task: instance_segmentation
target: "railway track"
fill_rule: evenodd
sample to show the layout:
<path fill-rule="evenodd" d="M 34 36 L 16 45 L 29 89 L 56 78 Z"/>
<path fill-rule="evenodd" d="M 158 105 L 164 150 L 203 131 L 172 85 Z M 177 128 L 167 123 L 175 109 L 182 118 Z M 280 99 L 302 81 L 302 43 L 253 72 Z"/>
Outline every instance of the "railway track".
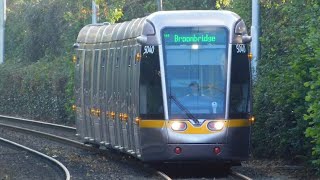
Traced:
<path fill-rule="evenodd" d="M 37 151 L 22 145 L 6 139 L 0 137 L 1 151 L 1 159 L 6 159 L 7 161 L 14 160 L 8 164 L 4 165 L 8 168 L 8 166 L 17 168 L 27 160 L 24 159 L 31 159 L 33 164 L 29 161 L 27 161 L 27 165 L 23 166 L 27 169 L 25 171 L 19 170 L 20 174 L 11 175 L 11 173 L 7 173 L 1 172 L 3 177 L 0 176 L 1 179 L 11 179 L 30 178 L 34 179 L 43 178 L 56 179 L 60 179 L 70 180 L 70 174 L 68 169 L 60 162 L 55 159 Z M 30 173 L 29 176 L 27 172 L 34 171 L 35 166 L 40 167 L 37 173 L 32 175 Z M 5 156 L 12 156 L 12 151 L 14 152 L 15 160 Z M 20 158 L 20 162 L 15 162 L 16 158 Z M 2 164 L 0 164 L 0 165 L 3 170 Z M 61 173 L 64 175 L 61 178 Z M 39 163 L 39 159 L 41 159 L 40 161 Z M 53 166 L 53 168 L 49 168 Z M 32 167 L 29 166 L 32 165 Z"/>
<path fill-rule="evenodd" d="M 61 125 L 50 123 L 32 120 L 8 116 L 0 115 L 0 122 L 1 124 L 10 125 L 14 126 L 19 127 L 36 130 L 40 132 L 46 132 L 46 133 L 55 135 L 68 138 L 68 139 L 77 140 L 77 137 L 75 136 L 76 132 L 76 128 L 68 126 Z"/>
<path fill-rule="evenodd" d="M 102 154 L 110 154 L 109 150 L 103 149 L 99 149 L 91 147 L 92 146 L 85 145 L 81 142 L 77 140 L 76 133 L 76 129 L 72 127 L 59 125 L 55 124 L 37 121 L 20 118 L 13 117 L 0 115 L 0 127 L 5 127 L 5 128 L 24 133 L 31 134 L 36 134 L 36 136 L 44 137 L 44 138 L 53 140 L 71 146 L 95 153 Z M 159 170 L 155 170 L 155 173 L 163 179 L 170 180 L 178 178 L 176 176 L 170 177 L 165 171 Z M 230 171 L 229 175 L 237 179 L 251 180 L 251 178 L 247 177 L 243 174 L 232 171 Z M 110 152 L 112 153 L 118 156 L 122 156 L 116 152 Z M 203 179 L 203 177 L 198 177 L 199 179 Z"/>
<path fill-rule="evenodd" d="M 248 177 L 247 176 L 237 172 L 231 171 L 230 171 L 228 175 L 232 176 L 232 179 L 236 178 L 234 179 L 248 180 L 252 180 L 252 178 Z M 165 172 L 157 171 L 157 175 L 158 174 L 166 180 L 172 180 L 172 178 L 170 178 L 167 174 L 163 173 Z M 198 178 L 203 180 L 207 178 L 200 177 L 202 178 Z M 214 179 L 221 179 L 219 178 L 215 178 L 214 176 Z M 182 178 L 177 178 L 180 179 L 184 179 Z M 220 178 L 223 179 L 225 178 Z M 228 177 L 227 179 L 229 179 Z"/>
<path fill-rule="evenodd" d="M 16 131 L 23 132 L 21 133 L 35 134 L 38 136 L 46 138 L 60 142 L 68 145 L 87 150 L 97 150 L 92 148 L 85 145 L 79 141 L 75 140 L 76 139 L 75 135 L 76 131 L 75 128 L 71 127 L 65 126 L 49 123 L 37 121 L 25 119 L 6 116 L 1 115 L 0 118 L 0 126 Z"/>
<path fill-rule="evenodd" d="M 169 176 L 162 172 L 161 171 L 157 171 L 157 174 L 162 177 L 166 180 L 172 180 Z"/>
<path fill-rule="evenodd" d="M 3 128 L 8 129 L 11 131 L 18 132 L 24 134 L 28 134 L 32 136 L 40 137 L 45 139 L 54 141 L 64 145 L 71 146 L 82 152 L 80 152 L 73 156 L 81 156 L 82 153 L 88 154 L 89 152 L 93 154 L 93 156 L 100 156 L 95 159 L 101 159 L 101 155 L 105 164 L 110 164 L 110 161 L 116 161 L 121 164 L 125 160 L 127 164 L 132 164 L 133 169 L 138 169 L 140 170 L 133 170 L 136 172 L 143 172 L 139 174 L 144 174 L 141 178 L 137 177 L 140 179 L 157 179 L 163 179 L 163 176 L 159 175 L 162 173 L 157 173 L 155 169 L 145 167 L 144 164 L 130 156 L 125 155 L 112 150 L 104 149 L 98 149 L 93 147 L 89 145 L 86 145 L 79 141 L 77 141 L 76 132 L 75 128 L 37 121 L 0 115 L 0 129 Z M 118 178 L 117 175 L 111 175 L 103 179 L 128 179 L 128 177 L 122 178 Z M 90 174 L 90 177 L 94 177 L 97 175 L 91 175 L 95 170 L 90 169 L 86 175 Z M 64 137 L 59 136 L 55 134 L 62 134 Z M 68 133 L 72 133 L 71 138 Z M 151 171 L 146 173 L 142 171 Z M 82 177 L 80 179 L 88 179 Z M 129 167 L 122 167 L 127 169 Z M 114 168 L 114 165 L 112 168 L 108 168 L 110 169 Z M 135 174 L 134 172 L 129 174 Z M 136 177 L 130 177 L 134 179 Z M 150 178 L 144 178 L 148 176 Z"/>
<path fill-rule="evenodd" d="M 240 173 L 236 170 L 222 167 L 220 165 L 216 165 L 209 163 L 177 163 L 179 164 L 173 163 L 165 163 L 163 164 L 154 164 L 153 166 L 154 168 L 159 170 L 158 173 L 162 177 L 167 180 L 175 179 L 184 180 L 189 180 L 190 178 L 195 180 L 198 179 L 205 180 L 218 179 L 225 180 L 225 179 L 229 180 L 231 179 L 252 180 L 252 178 Z"/>
<path fill-rule="evenodd" d="M 240 173 L 239 172 L 231 171 L 230 174 L 235 177 L 243 180 L 252 180 L 252 178 L 248 177 L 247 176 Z"/>
<path fill-rule="evenodd" d="M 0 115 L 0 121 L 6 120 L 7 121 L 22 123 L 24 124 L 39 125 L 43 127 L 48 127 L 56 129 L 62 129 L 66 131 L 69 131 L 74 133 L 76 132 L 76 128 L 68 126 L 67 126 L 56 124 L 44 122 L 32 120 L 21 118 L 14 117 L 10 116 Z"/>

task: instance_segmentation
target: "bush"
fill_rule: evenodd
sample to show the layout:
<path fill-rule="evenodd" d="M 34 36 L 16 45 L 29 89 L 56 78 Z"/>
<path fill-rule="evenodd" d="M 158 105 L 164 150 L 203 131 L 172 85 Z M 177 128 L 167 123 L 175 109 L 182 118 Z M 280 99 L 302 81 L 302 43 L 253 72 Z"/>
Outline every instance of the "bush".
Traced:
<path fill-rule="evenodd" d="M 254 111 L 257 121 L 253 128 L 252 140 L 253 144 L 253 152 L 256 157 L 294 159 L 303 156 L 311 160 L 311 148 L 313 152 L 313 162 L 319 170 L 320 160 L 320 115 L 319 111 L 320 107 L 319 101 L 320 73 L 319 68 L 320 50 L 318 44 L 320 40 L 319 9 L 319 2 L 314 0 L 306 1 L 265 1 L 261 2 L 261 57 L 258 61 L 257 70 L 257 75 L 254 85 Z M 233 1 L 232 6 L 232 10 L 245 17 L 249 18 L 246 4 L 249 0 L 246 2 Z"/>
<path fill-rule="evenodd" d="M 65 106 L 71 106 L 72 93 L 69 92 L 70 88 L 68 84 L 72 83 L 72 71 L 69 70 L 73 69 L 72 63 L 71 63 L 62 58 L 49 62 L 43 61 L 26 66 L 11 64 L 10 63 L 0 66 L 0 76 L 2 77 L 0 81 L 0 98 L 2 103 L 0 105 L 0 114 L 6 114 L 50 121 L 54 121 L 58 123 L 69 124 L 73 124 L 73 119 L 69 117 L 73 114 L 66 111 Z"/>
<path fill-rule="evenodd" d="M 0 98 L 2 103 L 0 105 L 0 114 L 9 114 L 9 115 L 26 117 L 36 119 L 40 119 L 48 121 L 55 121 L 58 123 L 64 123 L 72 124 L 73 119 L 71 118 L 72 113 L 66 111 L 65 106 L 71 106 L 69 101 L 73 98 L 69 91 L 70 87 L 66 86 L 71 82 L 72 71 L 69 69 L 73 69 L 72 64 L 64 59 L 58 59 L 51 62 L 40 62 L 25 66 L 8 63 L 0 66 L 0 76 L 3 77 L 0 81 Z"/>

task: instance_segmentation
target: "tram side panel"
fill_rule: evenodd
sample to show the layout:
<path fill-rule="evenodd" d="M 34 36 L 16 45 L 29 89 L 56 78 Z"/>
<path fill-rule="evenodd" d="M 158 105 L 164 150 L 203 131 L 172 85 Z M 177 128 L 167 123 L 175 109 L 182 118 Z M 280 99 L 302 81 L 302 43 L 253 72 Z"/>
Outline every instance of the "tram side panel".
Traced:
<path fill-rule="evenodd" d="M 229 152 L 231 159 L 236 160 L 246 160 L 249 156 L 250 139 L 250 135 L 251 125 L 249 121 L 249 117 L 251 110 L 251 94 L 250 90 L 251 88 L 250 65 L 250 61 L 248 58 L 248 45 L 242 44 L 236 44 L 232 46 L 232 51 L 231 74 L 230 107 L 230 115 L 231 120 L 238 121 L 239 123 L 244 125 L 240 126 L 229 127 L 228 136 L 228 144 L 229 149 L 227 151 Z"/>
<path fill-rule="evenodd" d="M 106 66 L 106 88 L 105 86 L 106 92 L 106 101 L 104 102 L 106 105 L 106 110 L 107 132 L 107 136 L 105 140 L 106 141 L 106 145 L 111 145 L 113 141 L 112 140 L 112 134 L 111 130 L 113 129 L 113 124 L 111 115 L 112 97 L 112 76 L 113 78 L 112 71 L 113 62 L 112 59 L 113 55 L 113 51 L 111 48 L 111 43 L 109 42 L 107 46 L 108 47 L 106 51 L 107 51 L 106 55 L 107 59 Z"/>
<path fill-rule="evenodd" d="M 121 120 L 123 144 L 124 149 L 127 151 L 129 150 L 129 144 L 128 125 L 127 119 L 128 117 L 128 90 L 129 92 L 128 85 L 127 74 L 129 70 L 130 67 L 128 65 L 128 53 L 127 55 L 128 47 L 128 42 L 129 41 L 126 40 L 122 41 L 122 47 L 121 56 L 122 54 L 121 62 L 122 60 L 121 77 L 122 81 L 121 82 L 121 95 L 122 99 L 120 109 L 121 116 L 120 120 Z"/>
<path fill-rule="evenodd" d="M 95 109 L 94 105 L 95 99 L 95 89 L 96 80 L 94 79 L 96 75 L 95 68 L 96 70 L 96 65 L 95 50 L 93 45 L 89 45 L 91 46 L 91 52 L 92 54 L 90 59 L 88 60 L 90 61 L 89 70 L 90 75 L 88 89 L 89 87 L 89 96 L 88 107 L 90 124 L 89 126 L 91 133 L 89 139 L 90 143 L 94 143 L 95 139 Z"/>
<path fill-rule="evenodd" d="M 136 139 L 136 135 L 138 135 L 137 131 L 137 127 L 138 125 L 135 120 L 138 117 L 137 112 L 136 106 L 137 102 L 136 85 L 135 77 L 137 76 L 137 63 L 135 59 L 136 52 L 135 41 L 131 39 L 127 42 L 129 42 L 128 47 L 128 56 L 129 64 L 127 77 L 128 81 L 128 88 L 129 92 L 128 99 L 128 124 L 129 144 L 129 148 L 128 148 L 130 153 L 136 155 L 138 145 Z"/>
<path fill-rule="evenodd" d="M 92 130 L 92 126 L 90 114 L 91 96 L 91 74 L 92 58 L 93 54 L 91 49 L 86 49 L 84 63 L 84 96 L 83 94 L 84 99 L 84 103 L 85 119 L 85 131 L 86 131 L 84 139 L 85 142 L 90 142 L 88 141 L 93 140 Z"/>
<path fill-rule="evenodd" d="M 160 72 L 160 66 L 159 53 L 158 46 L 142 46 L 142 58 L 140 64 L 140 90 L 139 88 L 140 98 L 139 107 L 141 120 L 140 127 L 142 158 L 145 161 L 150 161 L 154 160 L 165 159 L 165 154 L 167 143 L 167 130 L 165 127 L 163 100 L 161 81 L 161 78 L 164 77 Z"/>
<path fill-rule="evenodd" d="M 99 86 L 99 101 L 100 111 L 101 125 L 100 130 L 101 128 L 101 140 L 100 144 L 102 145 L 106 145 L 107 139 L 108 126 L 106 118 L 106 108 L 107 104 L 105 103 L 106 101 L 106 86 L 107 78 L 106 74 L 107 70 L 106 64 L 107 62 L 106 58 L 107 56 L 107 52 L 104 46 L 106 46 L 107 45 L 103 45 L 101 51 L 101 61 L 100 70 L 101 68 L 99 75 L 100 79 Z"/>
<path fill-rule="evenodd" d="M 125 108 L 126 104 L 125 91 L 126 91 L 125 82 L 125 75 L 127 70 L 125 58 L 125 40 L 123 40 L 118 42 L 118 48 L 119 46 L 118 52 L 119 60 L 119 87 L 118 92 L 119 96 L 118 113 L 118 125 L 119 123 L 118 133 L 119 145 L 121 150 L 125 150 L 126 146 L 125 148 L 126 139 L 125 137 L 126 129 L 126 125 L 124 121 Z"/>
<path fill-rule="evenodd" d="M 132 40 L 129 40 L 128 43 L 127 53 L 128 61 L 128 65 L 127 82 L 128 86 L 127 105 L 127 110 L 128 118 L 127 122 L 128 140 L 128 152 L 130 153 L 134 153 L 134 142 L 133 126 L 134 117 L 133 114 L 133 97 L 132 92 L 133 86 L 132 81 L 133 83 L 133 63 L 134 65 L 133 58 L 134 57 L 133 55 Z"/>
<path fill-rule="evenodd" d="M 114 58 L 116 50 L 114 44 L 114 42 L 110 42 L 110 57 L 109 55 L 110 63 L 110 72 L 109 70 L 110 76 L 109 87 L 107 87 L 110 91 L 108 100 L 109 112 L 109 121 L 110 139 L 110 143 L 112 147 L 116 146 L 116 137 L 115 132 L 116 134 L 115 127 L 115 103 L 116 99 L 115 86 L 115 62 Z"/>
<path fill-rule="evenodd" d="M 77 135 L 83 138 L 84 138 L 85 134 L 85 122 L 84 118 L 85 118 L 83 109 L 84 105 L 83 96 L 83 79 L 84 63 L 84 59 L 85 51 L 82 49 L 80 49 L 76 51 L 76 55 L 77 59 L 75 66 L 75 93 L 76 117 L 76 121 Z"/>
<path fill-rule="evenodd" d="M 100 62 L 100 50 L 98 49 L 94 49 L 92 72 L 92 95 L 91 93 L 92 98 L 91 111 L 91 117 L 93 121 L 93 128 L 92 126 L 94 138 L 95 143 L 99 143 L 101 142 L 101 138 L 100 123 L 101 121 L 99 113 L 100 109 L 99 104 L 99 86 Z"/>
<path fill-rule="evenodd" d="M 138 56 L 140 55 L 141 57 L 141 46 L 135 43 L 134 42 L 133 50 L 134 60 L 133 77 L 132 75 L 133 83 L 133 93 L 132 91 L 133 99 L 133 104 L 132 109 L 133 107 L 132 113 L 133 111 L 133 116 L 135 119 L 133 125 L 133 132 L 135 151 L 137 157 L 140 157 L 141 155 L 140 135 L 139 118 L 139 85 L 140 69 L 140 65 Z"/>
<path fill-rule="evenodd" d="M 115 65 L 114 69 L 115 73 L 114 82 L 115 86 L 114 87 L 115 99 L 115 103 L 114 110 L 116 115 L 115 116 L 115 140 L 116 138 L 115 148 L 122 148 L 121 130 L 120 117 L 119 118 L 120 112 L 120 80 L 121 82 L 120 75 L 120 65 L 121 53 L 119 45 L 119 42 L 115 42 L 116 49 L 115 50 L 115 58 L 114 56 Z"/>

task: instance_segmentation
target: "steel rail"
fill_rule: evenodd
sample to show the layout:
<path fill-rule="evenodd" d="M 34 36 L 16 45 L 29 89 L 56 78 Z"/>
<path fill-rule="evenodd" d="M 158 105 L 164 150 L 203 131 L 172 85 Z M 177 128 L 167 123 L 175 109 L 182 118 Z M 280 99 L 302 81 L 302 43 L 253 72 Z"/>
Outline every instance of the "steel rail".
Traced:
<path fill-rule="evenodd" d="M 37 155 L 50 161 L 57 165 L 60 169 L 64 172 L 66 180 L 70 180 L 70 173 L 69 171 L 62 163 L 55 159 L 42 153 L 35 150 L 31 149 L 27 147 L 14 142 L 0 137 L 0 141 L 2 141 L 8 144 L 10 144 L 19 148 L 27 151 Z"/>
<path fill-rule="evenodd" d="M 169 176 L 164 173 L 160 171 L 157 171 L 155 172 L 166 180 L 172 180 Z"/>
<path fill-rule="evenodd" d="M 41 137 L 47 138 L 52 140 L 66 144 L 74 147 L 83 149 L 92 151 L 96 151 L 97 150 L 80 142 L 69 139 L 59 136 L 58 136 L 51 134 L 38 131 L 25 128 L 9 125 L 8 125 L 1 123 L 0 124 L 0 128 L 1 126 L 3 127 L 17 131 L 24 133 L 35 134 L 39 135 Z"/>
<path fill-rule="evenodd" d="M 252 180 L 252 178 L 246 176 L 240 173 L 236 172 L 235 172 L 231 170 L 230 174 L 241 179 L 246 180 Z"/>
<path fill-rule="evenodd" d="M 10 116 L 0 115 L 0 118 L 6 119 L 12 121 L 21 122 L 27 124 L 35 125 L 39 125 L 43 127 L 51 127 L 67 130 L 74 132 L 76 132 L 76 128 L 68 126 L 56 124 L 44 122 L 33 120 L 26 119 L 22 118 L 14 117 Z"/>

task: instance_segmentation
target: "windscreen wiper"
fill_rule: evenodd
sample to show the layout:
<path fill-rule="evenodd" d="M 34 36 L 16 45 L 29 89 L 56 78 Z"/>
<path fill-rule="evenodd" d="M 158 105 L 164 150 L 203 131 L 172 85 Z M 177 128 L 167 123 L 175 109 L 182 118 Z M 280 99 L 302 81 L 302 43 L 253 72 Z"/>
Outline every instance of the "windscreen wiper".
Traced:
<path fill-rule="evenodd" d="M 199 122 L 197 118 L 192 114 L 191 114 L 189 110 L 178 101 L 175 96 L 169 95 L 169 98 L 172 99 L 179 108 L 184 111 L 188 118 L 193 120 L 195 124 L 199 124 Z"/>

